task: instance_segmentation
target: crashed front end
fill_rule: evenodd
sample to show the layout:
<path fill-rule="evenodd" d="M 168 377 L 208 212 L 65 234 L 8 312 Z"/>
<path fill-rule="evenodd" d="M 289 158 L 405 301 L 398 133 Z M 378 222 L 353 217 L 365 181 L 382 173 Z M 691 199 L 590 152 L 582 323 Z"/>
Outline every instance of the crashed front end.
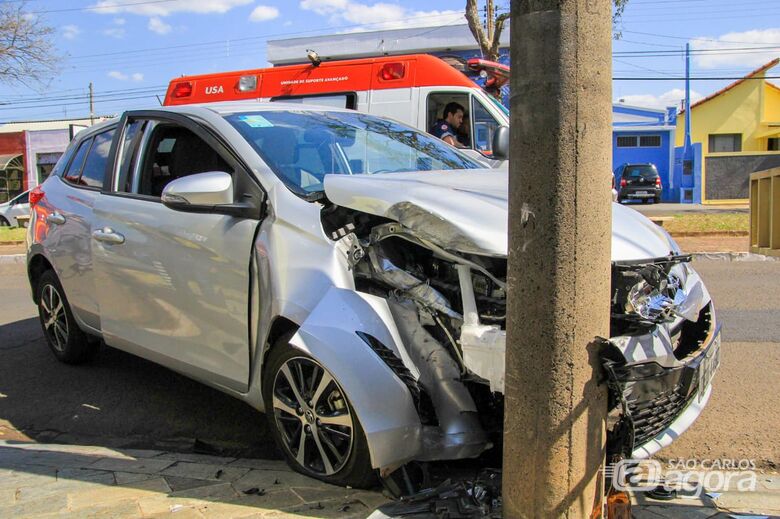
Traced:
<path fill-rule="evenodd" d="M 406 194 L 382 194 L 381 184 L 372 186 L 380 192 L 369 199 L 364 180 L 338 179 L 339 187 L 328 192 L 331 203 L 323 212 L 323 226 L 340 248 L 354 277 L 356 292 L 386 303 L 393 331 L 384 341 L 361 330 L 355 332 L 407 387 L 420 423 L 419 434 L 406 436 L 400 442 L 417 442 L 412 456 L 407 447 L 403 458 L 372 460 L 385 474 L 409 459 L 424 461 L 476 457 L 500 439 L 503 423 L 506 335 L 506 244 L 494 236 L 506 236 L 505 227 L 479 225 L 471 218 L 442 215 L 449 210 L 459 211 L 457 199 L 437 205 L 437 211 L 405 198 Z M 672 242 L 665 255 L 645 260 L 613 260 L 611 337 L 604 340 L 604 365 L 610 390 L 608 445 L 610 453 L 636 457 L 647 457 L 671 442 L 695 420 L 709 397 L 712 375 L 718 364 L 719 331 L 709 294 L 690 264 L 690 257 L 672 253 Z M 485 195 L 482 187 L 479 196 L 489 198 L 488 212 L 507 211 L 494 194 Z M 460 185 L 452 197 L 464 197 L 470 186 Z"/>

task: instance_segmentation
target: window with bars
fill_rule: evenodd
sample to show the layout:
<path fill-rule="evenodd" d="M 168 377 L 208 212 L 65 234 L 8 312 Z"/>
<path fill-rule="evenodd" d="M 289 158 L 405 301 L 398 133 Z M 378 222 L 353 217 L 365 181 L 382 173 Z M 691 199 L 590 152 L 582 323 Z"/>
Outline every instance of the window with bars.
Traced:
<path fill-rule="evenodd" d="M 639 147 L 661 147 L 661 135 L 642 135 L 639 139 Z"/>
<path fill-rule="evenodd" d="M 617 147 L 637 147 L 637 140 L 638 140 L 637 136 L 617 136 Z"/>
<path fill-rule="evenodd" d="M 710 134 L 708 141 L 708 150 L 710 153 L 731 152 L 741 152 L 742 135 L 738 133 L 733 134 Z"/>

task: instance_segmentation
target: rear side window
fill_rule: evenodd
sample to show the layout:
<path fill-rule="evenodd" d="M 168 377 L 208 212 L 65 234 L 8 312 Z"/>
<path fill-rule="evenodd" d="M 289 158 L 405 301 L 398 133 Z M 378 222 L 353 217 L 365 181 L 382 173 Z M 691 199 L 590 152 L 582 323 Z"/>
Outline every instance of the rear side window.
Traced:
<path fill-rule="evenodd" d="M 94 141 L 85 161 L 80 180 L 80 184 L 85 186 L 97 188 L 102 188 L 105 176 L 109 152 L 115 131 L 114 129 L 101 133 L 94 137 Z"/>
<path fill-rule="evenodd" d="M 68 164 L 76 149 L 75 145 L 69 145 L 65 152 L 60 157 L 57 161 L 52 170 L 49 176 L 62 176 L 63 173 Z"/>
<path fill-rule="evenodd" d="M 92 143 L 92 139 L 87 139 L 80 144 L 73 159 L 62 177 L 67 181 L 78 186 L 81 172 L 86 156 Z"/>

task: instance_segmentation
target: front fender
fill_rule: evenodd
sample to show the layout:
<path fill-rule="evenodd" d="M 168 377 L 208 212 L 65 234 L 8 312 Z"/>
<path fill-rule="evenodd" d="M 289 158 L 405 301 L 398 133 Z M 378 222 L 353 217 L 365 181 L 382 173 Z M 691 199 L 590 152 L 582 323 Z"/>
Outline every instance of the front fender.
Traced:
<path fill-rule="evenodd" d="M 290 342 L 295 347 L 311 356 L 325 367 L 346 392 L 366 436 L 373 467 L 380 469 L 398 466 L 416 457 L 421 449 L 421 423 L 408 388 L 356 332 L 363 332 L 376 338 L 403 360 L 408 360 L 400 340 L 386 300 L 368 294 L 332 287 L 303 323 Z"/>

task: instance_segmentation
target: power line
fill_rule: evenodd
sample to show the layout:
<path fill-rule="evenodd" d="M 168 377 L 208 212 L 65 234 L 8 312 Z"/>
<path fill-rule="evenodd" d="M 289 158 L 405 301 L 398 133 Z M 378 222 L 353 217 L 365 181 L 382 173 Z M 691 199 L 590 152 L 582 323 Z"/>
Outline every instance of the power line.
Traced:
<path fill-rule="evenodd" d="M 762 77 L 691 77 L 690 81 L 718 81 L 727 80 L 731 81 L 740 80 L 753 80 L 776 79 L 780 79 L 780 76 L 764 76 Z M 685 80 L 684 75 L 679 77 L 612 77 L 613 81 L 677 81 Z"/>
<path fill-rule="evenodd" d="M 95 11 L 121 9 L 121 8 L 142 5 L 157 4 L 175 2 L 180 2 L 180 0 L 146 0 L 146 1 L 127 3 L 122 3 L 99 6 L 94 6 L 75 8 L 55 9 L 35 11 L 31 11 L 30 14 L 43 14 L 67 12 L 88 11 Z"/>
<path fill-rule="evenodd" d="M 725 41 L 708 38 L 692 37 L 684 37 L 637 31 L 623 30 L 621 31 L 629 34 L 635 34 L 649 36 L 687 41 L 705 41 L 717 43 L 726 43 L 730 44 L 733 43 L 738 44 L 753 45 L 757 44 L 756 42 L 734 41 Z"/>

